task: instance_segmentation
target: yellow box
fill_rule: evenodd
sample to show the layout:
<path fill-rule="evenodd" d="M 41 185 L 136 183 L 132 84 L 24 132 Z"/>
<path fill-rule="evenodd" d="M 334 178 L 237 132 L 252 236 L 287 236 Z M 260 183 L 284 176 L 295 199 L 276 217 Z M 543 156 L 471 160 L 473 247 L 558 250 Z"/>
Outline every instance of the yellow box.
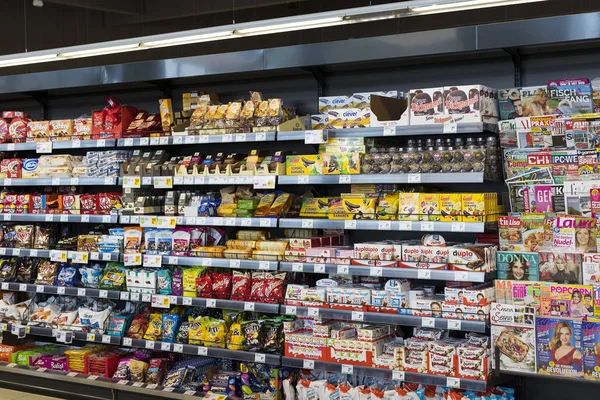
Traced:
<path fill-rule="evenodd" d="M 419 193 L 419 208 L 420 220 L 425 221 L 440 221 L 440 198 L 439 194 L 423 193 Z"/>
<path fill-rule="evenodd" d="M 486 213 L 486 206 L 485 197 L 486 197 L 484 193 L 474 193 L 470 194 L 462 194 L 463 216 L 463 222 L 484 222 L 484 216 Z"/>
<path fill-rule="evenodd" d="M 416 221 L 420 220 L 419 213 L 419 193 L 399 193 L 399 201 L 398 220 L 409 220 Z"/>
<path fill-rule="evenodd" d="M 375 219 L 375 210 L 376 198 L 343 198 L 341 199 L 337 199 L 332 202 L 329 208 L 328 218 L 336 220 L 346 220 L 355 219 L 366 220 Z"/>
<path fill-rule="evenodd" d="M 386 194 L 380 197 L 376 209 L 377 219 L 384 220 L 395 220 L 399 217 L 397 217 L 399 201 L 399 194 L 394 193 L 392 194 Z"/>
<path fill-rule="evenodd" d="M 323 164 L 322 173 L 326 175 L 353 174 L 360 174 L 360 153 L 346 153 L 344 154 L 322 154 Z"/>
<path fill-rule="evenodd" d="M 334 129 L 339 129 L 359 127 L 368 127 L 370 123 L 371 110 L 369 108 L 365 109 L 349 108 L 350 109 L 336 110 L 331 110 L 327 111 L 329 128 Z"/>
<path fill-rule="evenodd" d="M 322 156 L 318 154 L 313 154 L 311 155 L 302 155 L 286 156 L 286 175 L 322 175 L 323 163 Z"/>
<path fill-rule="evenodd" d="M 440 194 L 440 206 L 441 210 L 440 221 L 449 222 L 458 222 L 462 221 L 462 194 Z"/>
<path fill-rule="evenodd" d="M 300 217 L 317 218 L 321 217 L 326 219 L 328 214 L 330 205 L 335 199 L 333 198 L 305 198 L 303 201 L 300 212 Z"/>
<path fill-rule="evenodd" d="M 161 120 L 162 127 L 163 131 L 169 131 L 174 122 L 174 118 L 172 104 L 171 99 L 159 99 L 159 108 Z"/>

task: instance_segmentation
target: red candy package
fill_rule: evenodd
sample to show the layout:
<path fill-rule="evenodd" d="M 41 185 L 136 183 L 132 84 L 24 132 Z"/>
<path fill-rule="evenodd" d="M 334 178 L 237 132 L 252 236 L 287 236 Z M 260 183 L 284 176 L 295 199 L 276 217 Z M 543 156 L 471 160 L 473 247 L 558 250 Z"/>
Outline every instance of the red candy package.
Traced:
<path fill-rule="evenodd" d="M 10 140 L 14 143 L 24 143 L 27 137 L 27 125 L 30 120 L 23 118 L 14 118 L 9 125 L 9 131 L 8 135 Z"/>
<path fill-rule="evenodd" d="M 279 303 L 283 302 L 285 292 L 286 288 L 286 272 L 277 273 L 275 272 L 265 272 L 264 285 L 264 298 L 261 300 L 266 303 Z"/>
<path fill-rule="evenodd" d="M 94 214 L 96 210 L 97 206 L 97 194 L 81 194 L 80 196 L 80 200 L 81 214 Z"/>
<path fill-rule="evenodd" d="M 212 293 L 214 298 L 221 299 L 228 299 L 231 291 L 232 279 L 231 274 L 228 272 L 209 272 L 210 277 L 212 284 Z"/>
<path fill-rule="evenodd" d="M 251 290 L 250 297 L 252 301 L 265 302 L 265 295 L 266 285 L 265 272 L 252 272 Z"/>
<path fill-rule="evenodd" d="M 119 193 L 109 192 L 111 193 L 99 193 L 97 202 L 98 206 L 97 213 L 100 214 L 110 214 L 112 210 L 121 204 L 121 194 Z"/>
<path fill-rule="evenodd" d="M 232 282 L 231 296 L 231 300 L 246 301 L 250 300 L 251 284 L 250 272 L 245 272 L 233 271 Z"/>
<path fill-rule="evenodd" d="M 9 135 L 9 126 L 6 120 L 2 119 L 0 119 L 0 143 L 4 143 L 8 141 Z"/>
<path fill-rule="evenodd" d="M 196 287 L 197 297 L 208 298 L 213 298 L 212 289 L 212 281 L 210 276 L 207 272 L 196 279 Z"/>

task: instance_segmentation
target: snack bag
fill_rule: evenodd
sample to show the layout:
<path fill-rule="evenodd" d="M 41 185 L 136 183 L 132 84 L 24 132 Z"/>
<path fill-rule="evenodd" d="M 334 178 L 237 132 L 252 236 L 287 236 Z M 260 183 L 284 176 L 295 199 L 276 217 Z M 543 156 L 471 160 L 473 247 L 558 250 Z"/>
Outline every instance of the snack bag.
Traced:
<path fill-rule="evenodd" d="M 120 290 L 123 288 L 126 281 L 126 268 L 120 264 L 112 262 L 107 264 L 107 266 L 104 271 L 104 273 L 98 284 L 98 289 Z"/>
<path fill-rule="evenodd" d="M 130 338 L 142 339 L 146 330 L 148 326 L 148 320 L 149 316 L 145 313 L 139 314 L 134 317 L 127 331 L 126 336 Z"/>
<path fill-rule="evenodd" d="M 202 324 L 202 341 L 204 346 L 209 347 L 214 347 L 225 348 L 227 333 L 227 329 L 225 321 L 206 317 Z"/>
<path fill-rule="evenodd" d="M 171 295 L 171 289 L 172 281 L 171 274 L 170 270 L 166 269 L 162 269 L 157 272 L 157 283 L 159 294 L 166 295 Z"/>
<path fill-rule="evenodd" d="M 203 345 L 203 317 L 194 317 L 190 316 L 188 319 L 189 325 L 188 330 L 189 344 L 199 345 Z"/>
<path fill-rule="evenodd" d="M 152 313 L 150 317 L 147 329 L 143 337 L 146 340 L 153 340 L 151 341 L 161 340 L 162 334 L 162 314 Z"/>
<path fill-rule="evenodd" d="M 266 302 L 265 295 L 266 285 L 265 272 L 252 272 L 251 290 L 250 295 L 250 300 L 260 302 Z"/>
<path fill-rule="evenodd" d="M 55 283 L 58 270 L 58 264 L 47 260 L 44 260 L 39 264 L 37 277 L 35 283 L 42 285 L 54 285 Z"/>
<path fill-rule="evenodd" d="M 244 350 L 253 352 L 261 350 L 264 346 L 265 342 L 265 333 L 262 329 L 263 321 L 257 320 L 255 321 L 247 321 L 242 324 L 242 331 L 244 338 Z"/>
<path fill-rule="evenodd" d="M 72 287 L 77 286 L 80 280 L 79 277 L 79 269 L 78 267 L 66 264 L 62 264 L 59 266 L 58 273 L 56 279 L 56 286 L 65 286 Z"/>
<path fill-rule="evenodd" d="M 80 267 L 79 271 L 81 275 L 81 282 L 84 287 L 93 288 L 97 288 L 103 273 L 102 269 L 100 265 L 96 263 L 89 267 Z"/>
<path fill-rule="evenodd" d="M 117 315 L 115 316 L 111 316 L 109 320 L 109 325 L 108 334 L 113 336 L 117 336 L 121 337 L 124 336 L 127 326 L 132 317 L 128 316 L 123 316 Z"/>
<path fill-rule="evenodd" d="M 246 301 L 250 300 L 251 286 L 251 276 L 250 272 L 233 271 L 232 278 L 231 300 Z"/>
<path fill-rule="evenodd" d="M 131 359 L 129 364 L 130 376 L 130 380 L 136 382 L 144 382 L 146 374 L 148 369 L 148 365 L 146 362 L 137 360 L 135 359 Z"/>
<path fill-rule="evenodd" d="M 16 263 L 17 267 L 16 280 L 22 283 L 32 283 L 37 273 L 37 267 L 41 259 L 36 258 L 24 257 L 19 257 Z"/>
<path fill-rule="evenodd" d="M 226 299 L 230 297 L 232 280 L 232 276 L 230 272 L 219 272 L 211 271 L 209 273 L 212 286 L 211 291 L 212 295 L 211 297 L 218 299 Z"/>
<path fill-rule="evenodd" d="M 174 314 L 162 314 L 162 341 L 171 343 L 175 341 L 176 333 L 178 329 L 181 322 L 181 316 Z"/>
<path fill-rule="evenodd" d="M 264 277 L 265 277 L 264 288 L 264 296 L 261 301 L 268 303 L 282 303 L 284 298 L 285 291 L 286 285 L 286 272 L 265 272 Z"/>

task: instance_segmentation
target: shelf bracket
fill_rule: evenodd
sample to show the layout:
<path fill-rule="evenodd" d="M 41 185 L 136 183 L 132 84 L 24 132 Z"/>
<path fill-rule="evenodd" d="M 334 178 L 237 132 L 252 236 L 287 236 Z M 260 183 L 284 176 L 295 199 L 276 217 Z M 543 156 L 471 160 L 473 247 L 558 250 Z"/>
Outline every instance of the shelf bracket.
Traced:
<path fill-rule="evenodd" d="M 147 81 L 146 83 L 156 87 L 156 88 L 162 92 L 165 97 L 171 99 L 172 97 L 172 92 L 171 81 L 169 80 L 162 80 L 158 81 Z"/>
<path fill-rule="evenodd" d="M 308 67 L 310 68 L 305 68 L 305 70 L 311 73 L 315 79 L 317 84 L 317 93 L 318 97 L 322 97 L 324 95 L 325 83 L 324 84 L 325 79 L 325 75 L 324 71 L 317 67 Z"/>
<path fill-rule="evenodd" d="M 514 79 L 514 87 L 521 87 L 522 85 L 521 73 L 522 69 L 522 65 L 521 54 L 519 48 L 508 48 L 503 50 L 508 53 L 511 57 L 513 63 Z"/>
<path fill-rule="evenodd" d="M 42 120 L 47 120 L 49 119 L 48 108 L 48 99 L 47 92 L 27 92 L 22 94 L 29 96 L 39 104 L 41 108 L 41 116 Z"/>

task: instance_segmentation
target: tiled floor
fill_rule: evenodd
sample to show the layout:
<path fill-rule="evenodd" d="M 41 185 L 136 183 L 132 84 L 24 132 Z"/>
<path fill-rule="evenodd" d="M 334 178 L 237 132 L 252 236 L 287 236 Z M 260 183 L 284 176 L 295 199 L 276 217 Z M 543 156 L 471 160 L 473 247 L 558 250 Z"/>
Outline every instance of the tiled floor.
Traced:
<path fill-rule="evenodd" d="M 61 400 L 56 398 L 24 392 L 14 391 L 15 390 L 4 389 L 0 388 L 0 399 L 5 400 Z"/>

